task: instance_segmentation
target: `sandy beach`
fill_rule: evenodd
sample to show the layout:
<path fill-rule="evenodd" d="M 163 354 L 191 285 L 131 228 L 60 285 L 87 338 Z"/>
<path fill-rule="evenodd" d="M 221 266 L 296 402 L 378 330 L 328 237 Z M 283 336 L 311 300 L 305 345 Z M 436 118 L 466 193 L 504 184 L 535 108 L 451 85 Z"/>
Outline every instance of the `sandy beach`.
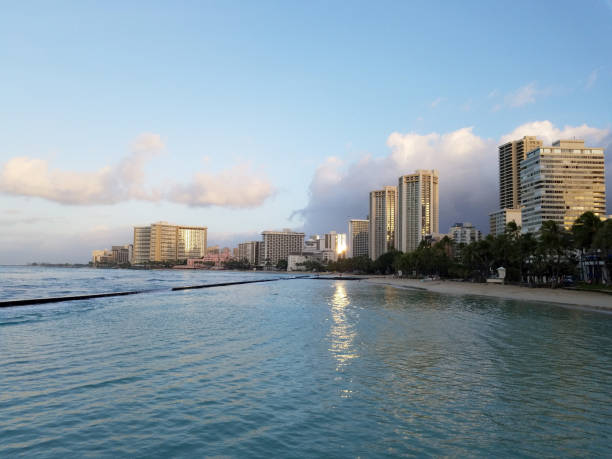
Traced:
<path fill-rule="evenodd" d="M 443 294 L 464 295 L 475 295 L 502 298 L 523 301 L 535 301 L 574 306 L 592 309 L 599 309 L 612 311 L 612 295 L 597 292 L 575 291 L 561 289 L 539 288 L 530 288 L 507 285 L 460 282 L 444 280 L 432 281 L 423 281 L 412 279 L 400 279 L 387 276 L 369 277 L 364 280 L 371 283 L 388 285 L 400 288 L 406 288 L 419 289 Z"/>

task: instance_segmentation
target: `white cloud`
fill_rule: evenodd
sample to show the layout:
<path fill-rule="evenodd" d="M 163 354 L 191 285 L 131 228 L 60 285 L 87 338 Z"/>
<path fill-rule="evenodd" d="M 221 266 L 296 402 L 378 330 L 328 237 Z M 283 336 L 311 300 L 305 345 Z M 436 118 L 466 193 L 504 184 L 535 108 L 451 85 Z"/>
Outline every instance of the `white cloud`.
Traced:
<path fill-rule="evenodd" d="M 587 79 L 585 86 L 586 90 L 592 88 L 595 84 L 598 78 L 598 71 L 599 70 L 595 69 L 590 74 Z"/>
<path fill-rule="evenodd" d="M 138 136 L 131 144 L 131 152 L 158 152 L 162 151 L 165 147 L 165 145 L 161 138 L 160 134 L 148 133 L 143 133 Z"/>
<path fill-rule="evenodd" d="M 112 204 L 133 198 L 154 199 L 152 195 L 144 189 L 144 166 L 150 159 L 161 151 L 164 146 L 159 136 L 155 134 L 141 134 L 132 145 L 132 153 L 115 166 L 106 166 L 96 171 L 90 172 L 67 171 L 51 168 L 47 160 L 25 157 L 12 158 L 0 169 L 0 190 L 8 194 L 37 197 L 65 204 L 79 205 L 94 204 Z"/>
<path fill-rule="evenodd" d="M 561 129 L 554 126 L 552 122 L 547 120 L 543 121 L 537 121 L 523 124 L 519 126 L 511 132 L 501 137 L 500 141 L 503 143 L 520 138 L 526 135 L 535 135 L 546 144 L 550 145 L 555 141 L 561 139 L 566 139 L 577 138 L 586 140 L 588 145 L 597 146 L 605 146 L 605 140 L 611 133 L 610 129 L 601 129 L 589 126 L 585 124 L 578 126 L 565 126 Z"/>
<path fill-rule="evenodd" d="M 549 88 L 542 88 L 537 86 L 536 82 L 532 82 L 506 94 L 503 98 L 503 102 L 499 102 L 493 105 L 492 111 L 497 111 L 505 107 L 514 108 L 518 108 L 535 103 L 537 97 L 550 95 L 553 89 Z M 495 90 L 488 94 L 488 99 L 496 99 L 499 93 Z"/>
<path fill-rule="evenodd" d="M 253 171 L 248 165 L 238 165 L 214 175 L 203 172 L 194 174 L 192 182 L 186 185 L 177 184 L 173 186 L 167 196 L 170 201 L 198 207 L 211 206 L 220 206 L 238 208 L 244 208 L 255 207 L 263 203 L 274 191 L 272 186 L 266 178 Z"/>
<path fill-rule="evenodd" d="M 24 157 L 11 158 L 4 166 L 0 174 L 0 190 L 9 194 L 27 196 L 34 196 L 66 204 L 111 204 L 126 198 L 112 186 L 114 180 L 112 168 L 106 167 L 94 172 L 84 172 L 86 173 L 50 169 L 46 160 Z"/>
<path fill-rule="evenodd" d="M 258 206 L 273 193 L 272 186 L 266 178 L 253 172 L 246 165 L 236 166 L 215 175 L 202 172 L 195 172 L 192 183 L 185 185 L 171 184 L 162 189 L 147 188 L 145 177 L 145 167 L 153 158 L 164 150 L 165 146 L 159 134 L 146 133 L 139 136 L 131 145 L 132 153 L 115 165 L 103 167 L 96 171 L 83 172 L 54 169 L 46 160 L 26 157 L 15 157 L 6 162 L 0 170 L 0 191 L 10 195 L 37 197 L 64 204 L 75 205 L 108 205 L 133 199 L 152 201 L 166 200 L 193 206 L 208 206 L 212 205 L 243 208 Z"/>
<path fill-rule="evenodd" d="M 412 173 L 417 169 L 437 169 L 440 175 L 441 211 L 444 226 L 455 220 L 475 221 L 474 212 L 465 214 L 464 209 L 484 208 L 486 213 L 494 209 L 497 195 L 490 192 L 496 185 L 495 142 L 476 136 L 470 126 L 455 131 L 443 134 L 435 133 L 424 134 L 392 132 L 387 139 L 387 145 L 391 151 L 387 156 L 374 158 L 366 155 L 355 163 L 345 163 L 337 158 L 329 158 L 316 170 L 310 186 L 310 197 L 308 205 L 294 213 L 304 219 L 304 227 L 307 232 L 320 232 L 332 229 L 346 230 L 347 219 L 365 217 L 368 212 L 368 193 L 385 185 L 397 185 L 399 175 Z"/>
<path fill-rule="evenodd" d="M 438 97 L 438 98 L 431 102 L 430 106 L 432 107 L 430 108 L 435 108 L 447 99 L 443 97 Z"/>
<path fill-rule="evenodd" d="M 361 218 L 367 216 L 369 192 L 385 185 L 397 185 L 399 175 L 412 173 L 417 169 L 437 169 L 440 177 L 440 231 L 445 232 L 454 221 L 469 221 L 477 225 L 482 231 L 488 232 L 488 213 L 496 209 L 498 205 L 498 145 L 510 139 L 515 139 L 525 135 L 537 135 L 549 144 L 559 138 L 578 137 L 587 139 L 588 144 L 606 147 L 612 142 L 609 129 L 599 129 L 585 125 L 573 127 L 556 128 L 549 120 L 523 124 L 498 140 L 484 138 L 475 134 L 472 126 L 445 133 L 431 133 L 425 134 L 392 132 L 386 142 L 390 150 L 386 156 L 378 157 L 364 156 L 359 161 L 347 163 L 336 157 L 329 158 L 317 168 L 311 182 L 309 201 L 306 207 L 293 213 L 304 219 L 304 230 L 310 233 L 326 231 L 331 229 L 346 230 L 348 218 Z"/>
<path fill-rule="evenodd" d="M 535 97 L 539 92 L 536 87 L 535 82 L 532 82 L 528 84 L 507 95 L 505 98 L 506 104 L 511 107 L 520 107 L 529 104 L 533 103 L 536 101 Z"/>

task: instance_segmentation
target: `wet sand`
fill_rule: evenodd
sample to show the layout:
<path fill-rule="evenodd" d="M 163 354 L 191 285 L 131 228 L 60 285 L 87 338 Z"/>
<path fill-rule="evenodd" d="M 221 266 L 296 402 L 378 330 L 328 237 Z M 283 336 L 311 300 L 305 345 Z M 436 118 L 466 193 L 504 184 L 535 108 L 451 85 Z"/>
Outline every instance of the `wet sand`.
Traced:
<path fill-rule="evenodd" d="M 583 291 L 576 291 L 561 289 L 518 287 L 518 286 L 449 281 L 447 280 L 423 281 L 412 279 L 402 279 L 385 276 L 378 277 L 366 277 L 366 281 L 371 283 L 389 285 L 400 288 L 406 288 L 419 289 L 443 294 L 462 295 L 475 295 L 502 298 L 529 302 L 534 301 L 561 304 L 593 309 L 599 309 L 612 311 L 612 294 Z"/>

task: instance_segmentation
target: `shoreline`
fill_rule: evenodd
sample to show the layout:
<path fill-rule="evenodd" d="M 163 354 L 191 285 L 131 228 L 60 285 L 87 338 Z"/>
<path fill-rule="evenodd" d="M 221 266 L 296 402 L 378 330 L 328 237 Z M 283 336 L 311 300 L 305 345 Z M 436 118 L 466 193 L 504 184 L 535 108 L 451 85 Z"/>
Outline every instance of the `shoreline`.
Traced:
<path fill-rule="evenodd" d="M 530 302 L 540 302 L 608 312 L 612 312 L 612 295 L 604 293 L 545 288 L 529 288 L 510 285 L 506 285 L 479 283 L 460 282 L 445 280 L 428 281 L 424 282 L 414 279 L 403 279 L 384 276 L 378 277 L 364 277 L 363 280 L 371 284 L 388 285 L 397 288 L 409 289 L 454 295 L 469 295 L 490 297 Z"/>

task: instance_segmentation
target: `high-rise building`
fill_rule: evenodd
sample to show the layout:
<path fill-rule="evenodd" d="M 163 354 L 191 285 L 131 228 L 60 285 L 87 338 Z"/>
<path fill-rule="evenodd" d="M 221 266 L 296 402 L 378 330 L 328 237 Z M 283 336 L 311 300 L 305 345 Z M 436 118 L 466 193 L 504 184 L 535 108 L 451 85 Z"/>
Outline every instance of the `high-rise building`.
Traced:
<path fill-rule="evenodd" d="M 378 190 L 370 192 L 369 236 L 369 255 L 372 260 L 375 260 L 383 254 L 395 248 L 395 236 L 397 209 L 397 188 L 394 186 L 385 186 L 382 190 Z"/>
<path fill-rule="evenodd" d="M 158 222 L 145 227 L 134 227 L 134 238 L 133 263 L 137 264 L 151 261 L 156 262 L 183 260 L 191 258 L 201 258 L 206 254 L 207 232 L 207 227 L 202 227 L 173 225 L 165 222 Z"/>
<path fill-rule="evenodd" d="M 560 140 L 547 147 L 540 147 L 530 152 L 521 164 L 521 183 L 522 227 L 524 232 L 537 232 L 544 221 L 551 220 L 568 230 L 577 218 L 586 211 L 592 211 L 601 218 L 605 216 L 606 203 L 605 191 L 604 153 L 603 148 L 586 147 L 583 140 Z"/>
<path fill-rule="evenodd" d="M 456 223 L 450 228 L 448 236 L 457 244 L 469 244 L 473 242 L 476 242 L 482 239 L 482 233 L 477 229 L 469 222 L 462 223 Z"/>
<path fill-rule="evenodd" d="M 205 255 L 207 243 L 207 229 L 202 227 L 182 226 L 177 226 L 177 259 L 182 260 L 192 258 L 199 258 Z"/>
<path fill-rule="evenodd" d="M 369 220 L 365 219 L 351 219 L 348 223 L 348 257 L 368 256 L 369 252 Z"/>
<path fill-rule="evenodd" d="M 238 259 L 242 261 L 246 260 L 250 265 L 256 266 L 260 265 L 260 261 L 261 241 L 250 241 L 248 242 L 240 243 L 238 249 Z"/>
<path fill-rule="evenodd" d="M 490 220 L 490 235 L 497 236 L 505 233 L 507 224 L 511 222 L 515 222 L 518 227 L 522 226 L 521 211 L 519 207 L 515 209 L 502 209 L 493 213 L 489 214 Z"/>
<path fill-rule="evenodd" d="M 169 224 L 165 222 L 159 222 L 150 225 L 151 230 L 150 237 L 150 244 L 149 261 L 160 262 L 175 260 L 178 260 L 177 247 L 178 249 L 177 238 L 177 226 Z"/>
<path fill-rule="evenodd" d="M 439 201 L 438 184 L 439 180 L 437 170 L 417 170 L 414 174 L 410 174 L 399 177 L 398 196 L 398 214 L 396 234 L 396 246 L 398 250 L 405 252 L 414 251 L 426 235 L 439 232 Z"/>
<path fill-rule="evenodd" d="M 285 228 L 283 231 L 262 231 L 262 249 L 260 259 L 260 265 L 275 265 L 281 260 L 287 260 L 290 253 L 302 254 L 305 233 L 295 232 Z"/>
<path fill-rule="evenodd" d="M 141 227 L 134 227 L 134 234 L 133 251 L 132 264 L 141 264 L 149 261 L 150 250 L 151 226 L 143 226 Z"/>
<path fill-rule="evenodd" d="M 526 158 L 527 153 L 543 145 L 541 141 L 534 136 L 525 136 L 521 139 L 509 142 L 498 147 L 499 153 L 499 161 L 500 209 L 511 208 L 520 208 L 520 162 Z"/>

